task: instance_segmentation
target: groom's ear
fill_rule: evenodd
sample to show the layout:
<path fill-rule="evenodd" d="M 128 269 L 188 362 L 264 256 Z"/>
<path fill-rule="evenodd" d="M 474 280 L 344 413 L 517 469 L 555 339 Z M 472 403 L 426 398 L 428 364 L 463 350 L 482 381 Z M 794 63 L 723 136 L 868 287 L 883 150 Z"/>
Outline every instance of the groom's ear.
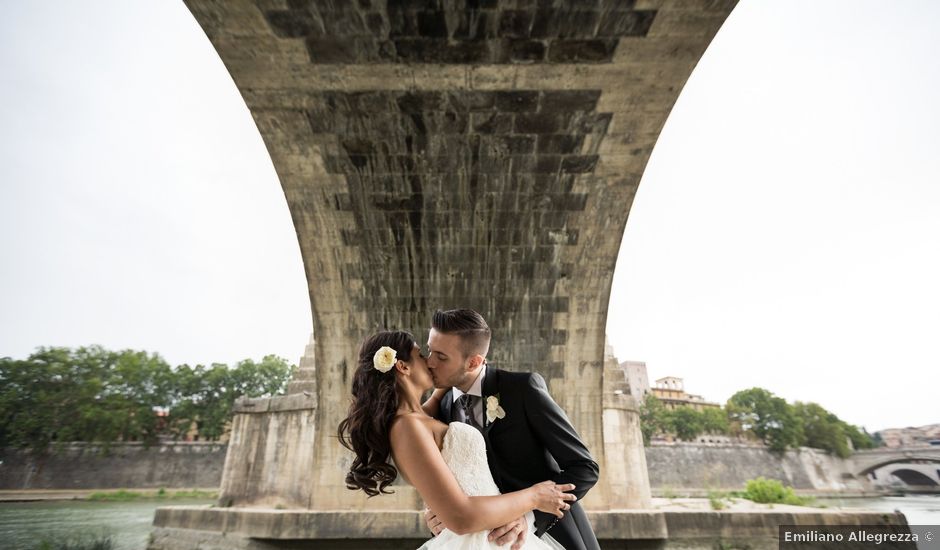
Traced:
<path fill-rule="evenodd" d="M 484 356 L 477 354 L 471 357 L 469 366 L 473 370 L 475 370 L 481 366 L 485 360 Z"/>

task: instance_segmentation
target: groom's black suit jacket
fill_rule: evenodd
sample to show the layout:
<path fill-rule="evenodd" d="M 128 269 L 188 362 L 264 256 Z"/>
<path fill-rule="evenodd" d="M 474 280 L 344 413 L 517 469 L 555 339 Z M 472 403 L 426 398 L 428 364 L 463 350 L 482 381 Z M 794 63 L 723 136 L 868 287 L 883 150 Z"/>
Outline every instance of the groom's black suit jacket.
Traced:
<path fill-rule="evenodd" d="M 495 480 L 502 493 L 516 491 L 549 479 L 561 484 L 572 483 L 577 487 L 571 492 L 579 498 L 559 521 L 554 515 L 535 510 L 536 535 L 540 536 L 546 531 L 568 550 L 599 550 L 599 545 L 580 501 L 598 480 L 599 468 L 565 414 L 548 392 L 543 378 L 538 373 L 521 373 L 499 370 L 487 365 L 485 377 L 482 383 L 484 426 L 482 430 L 486 444 L 488 463 Z M 437 418 L 447 424 L 454 420 L 453 393 L 449 390 L 442 399 Z M 500 406 L 505 410 L 505 417 L 489 423 L 486 419 L 486 398 L 490 396 L 498 396 Z"/>

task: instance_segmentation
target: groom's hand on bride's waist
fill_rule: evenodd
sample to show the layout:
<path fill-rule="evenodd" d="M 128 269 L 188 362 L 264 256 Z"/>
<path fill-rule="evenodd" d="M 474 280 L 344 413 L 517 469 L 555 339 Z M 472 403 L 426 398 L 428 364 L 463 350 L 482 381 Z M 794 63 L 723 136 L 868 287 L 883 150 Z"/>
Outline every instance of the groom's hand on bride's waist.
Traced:
<path fill-rule="evenodd" d="M 513 543 L 510 550 L 519 550 L 524 544 L 528 530 L 528 524 L 524 515 L 516 520 L 495 529 L 490 532 L 488 539 L 500 546 Z"/>
<path fill-rule="evenodd" d="M 445 527 L 442 522 L 433 511 L 429 509 L 425 509 L 425 517 L 427 526 L 434 536 L 440 535 L 440 533 Z"/>
<path fill-rule="evenodd" d="M 525 515 L 516 520 L 491 531 L 488 536 L 490 541 L 494 541 L 497 545 L 502 546 L 509 543 L 513 543 L 509 550 L 519 550 L 524 544 L 528 530 L 528 524 Z M 445 527 L 440 519 L 431 509 L 425 509 L 425 517 L 427 526 L 434 536 L 438 536 Z"/>

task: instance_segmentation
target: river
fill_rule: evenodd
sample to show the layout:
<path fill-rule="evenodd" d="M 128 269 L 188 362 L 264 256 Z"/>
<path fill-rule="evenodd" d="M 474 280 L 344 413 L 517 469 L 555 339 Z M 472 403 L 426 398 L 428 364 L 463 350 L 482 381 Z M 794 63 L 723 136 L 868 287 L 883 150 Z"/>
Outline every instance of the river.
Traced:
<path fill-rule="evenodd" d="M 155 510 L 159 506 L 185 504 L 212 504 L 212 500 L 174 500 L 170 501 L 164 500 L 144 500 L 128 502 L 71 501 L 10 502 L 0 503 L 0 546 L 8 550 L 33 550 L 39 545 L 42 539 L 59 540 L 82 533 L 111 535 L 115 550 L 143 550 L 146 546 Z M 892 511 L 897 509 L 905 514 L 910 524 L 940 524 L 940 495 L 922 496 L 913 495 L 905 497 L 819 499 L 829 507 L 860 508 L 881 511 Z"/>
<path fill-rule="evenodd" d="M 53 541 L 62 541 L 71 536 L 88 534 L 95 535 L 107 534 L 111 536 L 114 550 L 142 550 L 146 547 L 156 508 L 169 505 L 212 504 L 214 500 L 198 499 L 184 499 L 160 500 L 151 499 L 145 500 L 119 502 L 75 500 L 57 501 L 11 502 L 0 503 L 0 546 L 6 550 L 32 550 L 38 547 L 43 538 Z"/>
<path fill-rule="evenodd" d="M 904 513 L 909 524 L 916 525 L 940 525 L 940 495 L 910 495 L 906 496 L 870 498 L 831 498 L 819 499 L 820 503 L 826 504 L 829 508 L 861 508 L 884 512 L 890 512 L 896 509 Z"/>

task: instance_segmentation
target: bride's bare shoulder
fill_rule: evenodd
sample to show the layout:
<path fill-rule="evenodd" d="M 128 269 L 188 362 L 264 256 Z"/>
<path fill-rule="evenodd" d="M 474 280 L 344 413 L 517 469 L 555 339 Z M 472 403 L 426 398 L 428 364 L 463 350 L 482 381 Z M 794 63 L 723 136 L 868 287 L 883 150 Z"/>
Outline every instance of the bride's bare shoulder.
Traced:
<path fill-rule="evenodd" d="M 420 413 L 409 413 L 397 416 L 393 419 L 389 429 L 389 438 L 393 447 L 401 443 L 412 442 L 417 438 L 432 437 L 439 449 L 447 429 L 447 425 L 437 420 Z"/>
<path fill-rule="evenodd" d="M 425 424 L 417 413 L 409 413 L 395 416 L 392 420 L 389 427 L 389 433 L 390 437 L 394 438 L 398 435 L 403 435 L 408 434 L 413 435 L 428 429 Z"/>

